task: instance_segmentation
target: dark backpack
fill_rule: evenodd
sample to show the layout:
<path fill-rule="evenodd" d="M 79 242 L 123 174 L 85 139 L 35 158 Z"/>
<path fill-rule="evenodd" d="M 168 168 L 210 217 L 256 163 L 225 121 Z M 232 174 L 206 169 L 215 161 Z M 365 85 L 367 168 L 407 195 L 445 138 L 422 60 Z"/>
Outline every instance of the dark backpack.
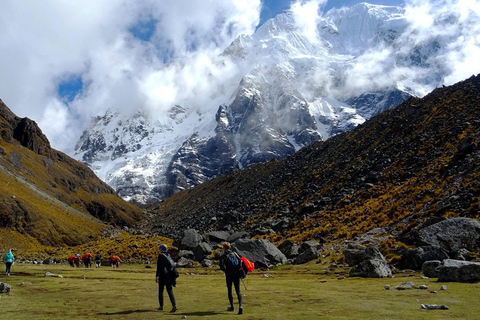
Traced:
<path fill-rule="evenodd" d="M 240 261 L 238 257 L 235 253 L 231 252 L 232 253 L 228 253 L 225 258 L 225 268 L 228 273 L 236 273 L 240 268 Z"/>
<path fill-rule="evenodd" d="M 164 274 L 168 276 L 168 275 L 172 275 L 174 279 L 179 277 L 179 274 L 175 266 L 175 263 L 172 258 L 168 254 L 164 254 L 167 259 L 168 262 L 166 266 L 165 267 Z"/>

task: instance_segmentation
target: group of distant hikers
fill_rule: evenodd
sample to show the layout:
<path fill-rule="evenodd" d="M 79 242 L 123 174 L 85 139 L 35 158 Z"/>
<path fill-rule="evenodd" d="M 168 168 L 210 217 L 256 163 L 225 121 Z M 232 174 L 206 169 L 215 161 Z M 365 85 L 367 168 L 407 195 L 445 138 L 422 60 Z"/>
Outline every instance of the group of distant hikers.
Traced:
<path fill-rule="evenodd" d="M 222 244 L 223 252 L 219 264 L 220 268 L 225 274 L 228 297 L 230 305 L 226 310 L 231 312 L 235 311 L 232 290 L 232 286 L 234 287 L 238 301 L 238 314 L 243 314 L 242 298 L 240 288 L 240 280 L 244 278 L 248 272 L 252 271 L 254 267 L 253 263 L 244 257 L 240 257 L 236 252 L 232 251 L 230 243 L 225 242 Z M 173 260 L 167 252 L 167 247 L 164 243 L 159 246 L 160 252 L 157 259 L 157 267 L 155 280 L 158 285 L 158 295 L 159 305 L 158 310 L 163 310 L 164 304 L 163 295 L 165 288 L 169 297 L 172 307 L 171 312 L 177 312 L 177 307 L 173 290 L 176 285 L 176 280 L 179 275 Z M 101 261 L 102 257 L 99 252 L 94 256 L 88 252 L 82 256 L 78 254 L 68 257 L 67 260 L 72 267 L 79 267 L 81 260 L 87 269 L 92 267 L 92 260 L 94 260 L 97 268 L 101 266 Z M 6 265 L 6 275 L 10 276 L 11 267 L 15 260 L 12 251 L 14 250 L 10 249 L 3 259 Z M 110 266 L 118 268 L 121 260 L 118 256 L 113 255 L 109 258 Z"/>
<path fill-rule="evenodd" d="M 236 293 L 239 307 L 238 314 L 243 314 L 242 298 L 240 288 L 240 280 L 244 278 L 248 272 L 254 271 L 254 264 L 244 257 L 240 257 L 237 253 L 231 250 L 231 246 L 229 242 L 222 243 L 223 253 L 220 259 L 220 268 L 225 274 L 228 297 L 230 305 L 226 310 L 231 312 L 235 311 L 234 302 L 232 291 L 232 284 Z M 167 252 L 167 246 L 163 244 L 159 246 L 160 253 L 157 260 L 157 267 L 155 280 L 158 285 L 159 291 L 158 295 L 159 301 L 159 305 L 158 310 L 163 310 L 164 304 L 163 294 L 165 288 L 169 297 L 172 307 L 171 312 L 177 312 L 177 307 L 173 290 L 176 285 L 176 280 L 179 275 L 173 260 Z"/>
<path fill-rule="evenodd" d="M 67 262 L 69 263 L 71 267 L 75 267 L 73 266 L 79 267 L 80 265 L 81 260 L 86 268 L 92 268 L 92 260 L 94 260 L 96 267 L 97 268 L 101 266 L 102 261 L 102 257 L 100 253 L 96 253 L 95 258 L 90 252 L 86 252 L 83 256 L 79 254 L 74 255 L 67 258 Z M 113 255 L 109 257 L 109 262 L 112 267 L 116 267 L 118 268 L 121 261 L 120 257 L 116 256 L 117 255 Z"/>

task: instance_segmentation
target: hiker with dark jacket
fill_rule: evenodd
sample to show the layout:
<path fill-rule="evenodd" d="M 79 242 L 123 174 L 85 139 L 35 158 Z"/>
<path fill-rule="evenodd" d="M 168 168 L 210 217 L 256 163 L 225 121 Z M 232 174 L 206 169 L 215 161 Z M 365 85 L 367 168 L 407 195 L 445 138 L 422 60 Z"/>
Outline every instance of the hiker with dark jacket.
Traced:
<path fill-rule="evenodd" d="M 225 274 L 226 278 L 226 282 L 228 294 L 228 298 L 231 306 L 227 308 L 227 311 L 234 311 L 232 289 L 232 284 L 234 285 L 236 294 L 238 299 L 239 309 L 238 314 L 243 314 L 242 299 L 240 288 L 240 281 L 242 273 L 241 274 L 240 260 L 238 254 L 237 254 L 231 250 L 231 245 L 229 242 L 225 242 L 222 244 L 224 252 L 220 259 L 220 268 Z"/>
<path fill-rule="evenodd" d="M 174 263 L 172 259 L 168 254 L 166 245 L 163 244 L 159 246 L 160 252 L 157 259 L 157 265 L 156 276 L 155 280 L 158 285 L 159 292 L 158 290 L 159 308 L 156 310 L 163 310 L 164 303 L 163 294 L 165 287 L 172 306 L 171 312 L 177 311 L 176 301 L 173 292 L 173 288 L 176 284 L 176 271 Z"/>

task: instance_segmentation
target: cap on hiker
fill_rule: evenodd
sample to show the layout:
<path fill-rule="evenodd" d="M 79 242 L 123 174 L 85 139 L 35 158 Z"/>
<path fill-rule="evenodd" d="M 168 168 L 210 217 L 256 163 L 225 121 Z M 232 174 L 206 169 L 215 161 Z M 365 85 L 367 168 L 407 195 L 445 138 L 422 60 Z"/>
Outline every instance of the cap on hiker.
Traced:
<path fill-rule="evenodd" d="M 163 251 L 166 252 L 167 250 L 167 249 L 166 245 L 162 244 L 161 244 L 159 248 Z"/>

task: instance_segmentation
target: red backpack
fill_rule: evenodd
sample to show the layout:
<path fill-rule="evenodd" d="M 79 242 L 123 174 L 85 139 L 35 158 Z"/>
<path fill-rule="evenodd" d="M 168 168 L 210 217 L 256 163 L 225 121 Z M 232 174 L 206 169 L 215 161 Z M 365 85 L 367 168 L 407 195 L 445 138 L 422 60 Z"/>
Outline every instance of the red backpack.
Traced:
<path fill-rule="evenodd" d="M 254 264 L 246 258 L 244 257 L 240 257 L 240 261 L 241 259 L 246 268 L 248 272 L 252 272 L 254 269 Z"/>

